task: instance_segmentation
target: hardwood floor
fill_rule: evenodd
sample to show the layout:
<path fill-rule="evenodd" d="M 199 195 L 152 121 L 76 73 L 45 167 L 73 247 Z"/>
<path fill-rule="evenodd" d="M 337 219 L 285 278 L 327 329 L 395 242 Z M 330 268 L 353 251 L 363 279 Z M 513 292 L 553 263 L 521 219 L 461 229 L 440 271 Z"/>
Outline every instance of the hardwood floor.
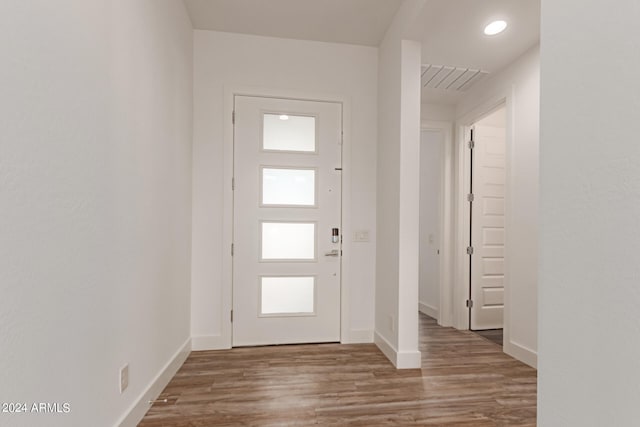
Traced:
<path fill-rule="evenodd" d="M 487 330 L 473 331 L 477 334 L 501 346 L 503 345 L 503 329 L 491 329 Z"/>
<path fill-rule="evenodd" d="M 349 345 L 329 344 L 241 348 L 219 351 L 193 352 L 160 396 L 169 402 L 155 404 L 139 425 L 145 427 L 262 426 L 474 426 L 536 426 L 536 371 L 504 354 L 501 348 L 471 332 L 439 327 L 432 318 L 420 314 L 422 369 L 396 370 L 374 344 Z"/>

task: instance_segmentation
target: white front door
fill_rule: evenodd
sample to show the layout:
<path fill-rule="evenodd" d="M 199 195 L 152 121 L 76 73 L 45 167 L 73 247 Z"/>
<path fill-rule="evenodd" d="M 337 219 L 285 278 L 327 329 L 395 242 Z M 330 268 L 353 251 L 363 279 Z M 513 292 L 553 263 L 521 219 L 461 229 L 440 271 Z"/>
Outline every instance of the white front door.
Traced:
<path fill-rule="evenodd" d="M 504 295 L 505 191 L 505 159 L 506 137 L 505 128 L 475 125 L 473 133 L 474 145 L 472 171 L 472 189 L 474 196 L 472 205 L 471 230 L 473 251 L 471 266 L 471 295 L 473 303 L 471 310 L 471 330 L 498 329 L 503 327 Z"/>
<path fill-rule="evenodd" d="M 342 110 L 340 104 L 335 103 L 242 96 L 235 96 L 234 153 L 233 346 L 320 342 L 335 342 L 340 340 L 341 229 L 341 182 Z"/>

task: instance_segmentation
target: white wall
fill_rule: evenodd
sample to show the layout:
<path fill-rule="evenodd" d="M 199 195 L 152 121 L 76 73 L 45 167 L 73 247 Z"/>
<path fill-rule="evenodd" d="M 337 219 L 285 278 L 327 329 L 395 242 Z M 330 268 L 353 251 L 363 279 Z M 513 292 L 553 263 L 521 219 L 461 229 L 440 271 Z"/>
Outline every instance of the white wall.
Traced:
<path fill-rule="evenodd" d="M 420 1 L 406 1 L 400 8 L 379 49 L 378 92 L 378 115 L 377 220 L 378 240 L 384 243 L 377 246 L 376 261 L 376 303 L 375 342 L 398 368 L 414 368 L 420 366 L 420 353 L 418 349 L 418 313 L 417 309 L 418 291 L 419 244 L 418 239 L 419 217 L 420 81 L 420 43 L 410 40 L 404 40 L 405 29 L 412 27 L 411 23 L 425 4 Z"/>
<path fill-rule="evenodd" d="M 420 234 L 419 251 L 420 255 L 419 280 L 419 303 L 420 311 L 437 319 L 440 302 L 440 255 L 439 255 L 441 232 L 440 216 L 441 208 L 442 173 L 442 162 L 444 139 L 443 131 L 429 130 L 423 130 L 421 134 L 420 151 Z"/>
<path fill-rule="evenodd" d="M 242 88 L 271 89 L 284 95 L 291 93 L 328 95 L 347 99 L 350 104 L 351 123 L 344 131 L 350 142 L 351 165 L 344 165 L 346 174 L 350 174 L 351 183 L 345 182 L 350 194 L 343 207 L 351 213 L 345 220 L 352 231 L 365 230 L 370 231 L 370 242 L 353 243 L 351 234 L 344 236 L 350 260 L 349 270 L 343 277 L 343 286 L 348 286 L 350 315 L 346 320 L 349 334 L 343 341 L 371 341 L 373 336 L 375 266 L 376 174 L 377 48 L 274 38 L 195 30 L 194 39 L 195 58 L 194 162 L 193 248 L 192 329 L 195 348 L 223 348 L 231 345 L 229 308 L 225 306 L 226 292 L 230 291 L 230 281 L 223 277 L 223 255 L 228 253 L 230 247 L 224 246 L 224 218 L 232 207 L 225 204 L 224 170 L 225 118 L 225 89 Z"/>
<path fill-rule="evenodd" d="M 547 1 L 542 9 L 542 87 L 540 171 L 540 275 L 538 424 L 542 426 L 638 426 L 638 403 L 640 399 L 640 274 L 638 259 L 640 240 L 640 146 L 636 137 L 640 112 L 640 69 L 639 28 L 640 6 L 636 0 L 621 0 L 614 4 L 567 0 L 559 2 Z M 567 25 L 566 17 L 580 10 L 580 18 Z M 602 78 L 603 67 L 615 71 L 611 78 Z"/>
<path fill-rule="evenodd" d="M 535 46 L 502 71 L 474 86 L 457 106 L 457 117 L 463 121 L 489 111 L 482 111 L 506 96 L 508 125 L 507 146 L 506 240 L 505 309 L 505 352 L 532 365 L 536 365 L 537 339 L 537 309 L 538 193 L 539 189 L 538 174 L 540 71 L 539 48 Z"/>
<path fill-rule="evenodd" d="M 421 106 L 421 119 L 423 122 L 425 121 L 454 122 L 456 113 L 456 107 L 453 105 L 436 104 L 426 103 L 422 103 Z"/>
<path fill-rule="evenodd" d="M 0 6 L 0 129 L 0 402 L 45 402 L 70 403 L 70 414 L 0 414 L 2 426 L 112 426 L 126 413 L 165 366 L 189 341 L 190 225 L 191 221 L 192 31 L 183 3 L 170 0 L 108 1 L 90 0 L 30 1 L 3 1 Z M 122 396 L 119 392 L 119 369 L 127 362 L 130 367 L 130 386 Z"/>

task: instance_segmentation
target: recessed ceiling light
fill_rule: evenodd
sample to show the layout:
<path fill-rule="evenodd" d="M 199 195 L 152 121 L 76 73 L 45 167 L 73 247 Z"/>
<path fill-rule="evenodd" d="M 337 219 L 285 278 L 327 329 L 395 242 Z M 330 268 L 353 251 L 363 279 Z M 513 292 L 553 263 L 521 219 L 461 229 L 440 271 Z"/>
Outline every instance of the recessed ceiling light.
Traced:
<path fill-rule="evenodd" d="M 280 121 L 281 120 L 288 120 L 289 118 L 289 116 L 287 115 L 283 115 L 285 114 L 279 116 Z"/>
<path fill-rule="evenodd" d="M 506 21 L 502 20 L 496 20 L 487 25 L 484 30 L 484 34 L 490 36 L 495 35 L 500 33 L 506 29 L 507 25 Z"/>

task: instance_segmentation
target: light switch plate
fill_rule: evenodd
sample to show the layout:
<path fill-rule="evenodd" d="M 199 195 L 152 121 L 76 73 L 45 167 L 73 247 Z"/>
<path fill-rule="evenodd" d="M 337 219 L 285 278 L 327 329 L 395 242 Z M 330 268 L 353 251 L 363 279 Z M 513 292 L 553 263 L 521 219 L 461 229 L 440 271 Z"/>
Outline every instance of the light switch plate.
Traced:
<path fill-rule="evenodd" d="M 361 231 L 356 231 L 354 234 L 354 241 L 357 242 L 369 242 L 369 231 L 367 230 L 359 230 Z"/>

